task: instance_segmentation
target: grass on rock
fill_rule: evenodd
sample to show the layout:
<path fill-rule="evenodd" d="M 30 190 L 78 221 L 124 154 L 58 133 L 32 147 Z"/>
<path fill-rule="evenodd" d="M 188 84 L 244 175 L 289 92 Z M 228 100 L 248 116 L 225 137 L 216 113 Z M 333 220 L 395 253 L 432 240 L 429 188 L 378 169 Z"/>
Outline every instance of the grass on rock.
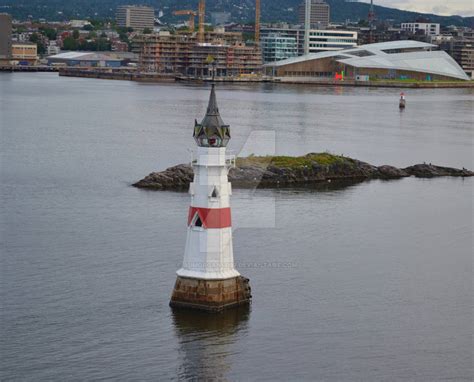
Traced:
<path fill-rule="evenodd" d="M 298 168 L 307 166 L 311 166 L 315 163 L 326 166 L 332 165 L 334 164 L 348 162 L 349 158 L 344 157 L 328 153 L 311 153 L 304 156 L 295 157 L 289 156 L 250 156 L 242 158 L 237 158 L 236 165 L 240 167 L 250 166 L 267 167 L 270 165 L 281 168 Z"/>

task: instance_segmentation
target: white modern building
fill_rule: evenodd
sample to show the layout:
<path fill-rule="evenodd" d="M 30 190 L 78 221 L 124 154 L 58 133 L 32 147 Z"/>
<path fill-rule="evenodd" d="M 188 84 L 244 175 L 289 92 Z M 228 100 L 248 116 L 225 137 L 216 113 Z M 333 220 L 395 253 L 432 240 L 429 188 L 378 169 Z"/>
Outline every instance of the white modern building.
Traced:
<path fill-rule="evenodd" d="M 322 51 L 331 51 L 344 49 L 351 48 L 357 46 L 357 39 L 358 35 L 356 31 L 333 30 L 310 30 L 309 35 L 309 53 L 314 53 Z"/>
<path fill-rule="evenodd" d="M 56 41 L 50 41 L 48 46 L 47 47 L 47 55 L 49 56 L 56 55 L 60 54 L 60 48 L 57 43 Z"/>
<path fill-rule="evenodd" d="M 443 51 L 433 50 L 436 45 L 411 40 L 409 41 L 396 41 L 364 45 L 355 48 L 336 51 L 311 54 L 270 63 L 264 65 L 264 70 L 267 75 L 278 77 L 331 78 L 337 78 L 373 80 L 379 79 L 398 80 L 423 80 L 427 81 L 440 80 L 469 80 L 468 76 L 453 58 Z"/>
<path fill-rule="evenodd" d="M 427 36 L 435 36 L 440 34 L 440 24 L 436 23 L 402 23 L 401 26 L 401 30 L 409 32 L 415 34 L 420 31 L 421 31 Z"/>
<path fill-rule="evenodd" d="M 331 51 L 350 48 L 357 46 L 357 40 L 358 36 L 357 32 L 335 29 L 309 29 L 309 34 L 310 38 L 309 45 L 309 53 L 315 53 L 325 51 Z M 305 54 L 305 29 L 300 27 L 292 26 L 285 24 L 278 24 L 274 25 L 264 26 L 260 29 L 261 43 L 267 38 L 271 36 L 277 35 L 281 37 L 291 38 L 295 40 L 297 48 L 297 55 L 299 56 Z"/>

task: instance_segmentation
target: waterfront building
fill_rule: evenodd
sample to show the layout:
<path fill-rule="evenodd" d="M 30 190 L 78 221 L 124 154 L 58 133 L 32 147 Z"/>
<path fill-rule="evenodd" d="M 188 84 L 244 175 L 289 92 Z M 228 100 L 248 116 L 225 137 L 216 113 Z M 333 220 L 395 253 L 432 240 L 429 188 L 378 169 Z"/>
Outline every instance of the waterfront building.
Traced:
<path fill-rule="evenodd" d="M 402 23 L 401 26 L 401 30 L 409 32 L 413 34 L 422 33 L 427 36 L 435 36 L 440 34 L 440 24 L 436 23 L 420 23 L 416 22 L 414 23 Z"/>
<path fill-rule="evenodd" d="M 174 307 L 183 307 L 214 311 L 249 303 L 251 297 L 248 282 L 234 267 L 230 198 L 232 191 L 228 176 L 229 169 L 235 165 L 235 156 L 226 156 L 226 147 L 230 139 L 230 127 L 224 123 L 220 115 L 216 100 L 214 85 L 213 84 L 206 114 L 201 123 L 195 123 L 193 136 L 197 145 L 197 156 L 192 161 L 194 178 L 189 188 L 191 199 L 187 222 L 187 234 L 183 265 L 177 272 L 177 279 L 172 294 L 170 305 Z"/>
<path fill-rule="evenodd" d="M 237 76 L 255 74 L 260 74 L 262 67 L 262 60 L 260 50 L 252 46 L 248 46 L 244 44 L 208 43 L 196 44 L 192 46 L 189 56 L 189 64 L 186 70 L 186 74 L 197 77 L 206 77 L 211 76 L 222 77 Z"/>
<path fill-rule="evenodd" d="M 9 64 L 11 58 L 12 52 L 12 23 L 10 15 L 5 13 L 0 13 L 0 64 Z"/>
<path fill-rule="evenodd" d="M 390 80 L 468 80 L 469 78 L 457 62 L 444 51 L 432 50 L 436 45 L 411 40 L 409 41 L 397 41 L 364 45 L 355 48 L 332 52 L 322 52 L 288 59 L 263 65 L 265 74 L 276 77 L 299 77 L 316 80 L 321 79 L 347 79 L 356 80 L 360 79 L 369 80 L 381 79 Z"/>
<path fill-rule="evenodd" d="M 471 29 L 470 31 L 463 31 L 456 36 L 452 41 L 452 55 L 453 57 L 468 75 L 472 78 L 474 78 L 474 33 Z"/>
<path fill-rule="evenodd" d="M 37 63 L 38 59 L 37 50 L 37 46 L 35 43 L 23 42 L 13 42 L 12 45 L 12 53 L 11 57 L 13 62 L 22 65 L 33 65 Z"/>
<path fill-rule="evenodd" d="M 221 29 L 205 33 L 205 43 L 198 43 L 196 34 L 182 33 L 172 34 L 168 32 L 162 32 L 155 34 L 137 36 L 133 41 L 133 50 L 139 53 L 139 67 L 143 72 L 170 73 L 202 77 L 214 75 L 219 76 L 234 76 L 257 73 L 261 73 L 262 63 L 261 52 L 256 46 L 247 46 L 242 40 L 242 34 L 235 32 L 225 32 Z"/>
<path fill-rule="evenodd" d="M 469 76 L 474 80 L 474 41 L 471 39 L 467 40 L 453 40 L 453 58 L 456 60 L 466 73 Z"/>
<path fill-rule="evenodd" d="M 154 8 L 146 6 L 130 5 L 117 6 L 116 17 L 117 26 L 125 28 L 132 28 L 138 31 L 142 31 L 146 28 L 153 29 L 154 27 Z"/>
<path fill-rule="evenodd" d="M 178 73 L 185 74 L 189 59 L 189 52 L 192 42 L 190 36 L 182 34 L 172 34 L 168 32 L 160 32 L 160 33 L 149 35 L 138 35 L 133 39 L 132 50 L 139 54 L 139 66 L 141 71 L 157 73 Z"/>
<path fill-rule="evenodd" d="M 298 47 L 297 42 L 295 37 L 287 37 L 276 33 L 267 35 L 261 38 L 261 45 L 263 61 L 266 62 L 270 62 L 282 60 L 288 58 L 294 57 L 298 55 Z"/>
<path fill-rule="evenodd" d="M 72 51 L 58 54 L 48 57 L 48 65 L 55 65 L 62 64 L 66 66 L 74 66 L 90 68 L 91 67 L 120 67 L 122 64 L 122 60 L 111 55 L 103 53 L 93 52 L 76 52 Z"/>
<path fill-rule="evenodd" d="M 310 28 L 325 29 L 329 25 L 330 19 L 330 6 L 323 0 L 310 0 L 310 7 L 311 8 L 310 15 Z M 304 0 L 298 7 L 298 20 L 299 24 L 303 25 L 305 24 L 306 10 L 306 5 Z"/>
<path fill-rule="evenodd" d="M 454 58 L 456 62 L 460 65 L 469 77 L 474 78 L 474 31 L 468 28 L 454 29 L 449 35 L 441 35 L 431 38 L 431 43 L 438 45 L 440 49 L 445 51 Z"/>
<path fill-rule="evenodd" d="M 309 53 L 315 53 L 319 52 L 352 48 L 357 46 L 358 35 L 357 31 L 351 31 L 335 29 L 310 29 Z M 261 29 L 261 43 L 268 37 L 276 34 L 282 37 L 292 38 L 296 41 L 297 51 L 297 55 L 299 56 L 304 54 L 305 30 L 299 27 L 286 24 L 278 24 L 274 25 L 264 26 Z"/>

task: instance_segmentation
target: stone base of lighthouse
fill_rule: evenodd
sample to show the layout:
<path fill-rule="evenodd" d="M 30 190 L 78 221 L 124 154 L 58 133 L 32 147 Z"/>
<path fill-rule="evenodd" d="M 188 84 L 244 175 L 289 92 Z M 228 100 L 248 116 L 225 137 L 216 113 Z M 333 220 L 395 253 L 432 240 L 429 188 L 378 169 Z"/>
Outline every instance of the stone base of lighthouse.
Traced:
<path fill-rule="evenodd" d="M 170 302 L 171 307 L 189 308 L 210 311 L 219 311 L 241 305 L 249 304 L 251 299 L 251 289 L 249 283 L 249 279 L 241 276 L 220 280 L 212 280 L 192 278 L 177 276 L 177 278 Z"/>

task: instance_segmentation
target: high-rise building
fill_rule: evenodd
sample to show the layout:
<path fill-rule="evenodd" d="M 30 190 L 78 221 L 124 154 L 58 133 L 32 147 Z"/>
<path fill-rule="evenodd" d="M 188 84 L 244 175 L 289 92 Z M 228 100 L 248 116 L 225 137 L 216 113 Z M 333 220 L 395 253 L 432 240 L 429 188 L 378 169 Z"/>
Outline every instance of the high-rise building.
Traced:
<path fill-rule="evenodd" d="M 0 63 L 9 63 L 11 57 L 12 51 L 12 24 L 10 14 L 0 13 Z"/>
<path fill-rule="evenodd" d="M 319 29 L 323 29 L 327 27 L 330 21 L 330 6 L 322 0 L 311 0 L 310 24 L 310 28 Z M 305 0 L 300 5 L 298 9 L 298 20 L 300 24 L 304 25 L 305 21 Z"/>
<path fill-rule="evenodd" d="M 132 28 L 135 30 L 143 31 L 146 28 L 153 29 L 154 25 L 154 8 L 146 6 L 126 5 L 121 6 L 117 7 L 116 16 L 117 26 L 127 28 Z"/>

